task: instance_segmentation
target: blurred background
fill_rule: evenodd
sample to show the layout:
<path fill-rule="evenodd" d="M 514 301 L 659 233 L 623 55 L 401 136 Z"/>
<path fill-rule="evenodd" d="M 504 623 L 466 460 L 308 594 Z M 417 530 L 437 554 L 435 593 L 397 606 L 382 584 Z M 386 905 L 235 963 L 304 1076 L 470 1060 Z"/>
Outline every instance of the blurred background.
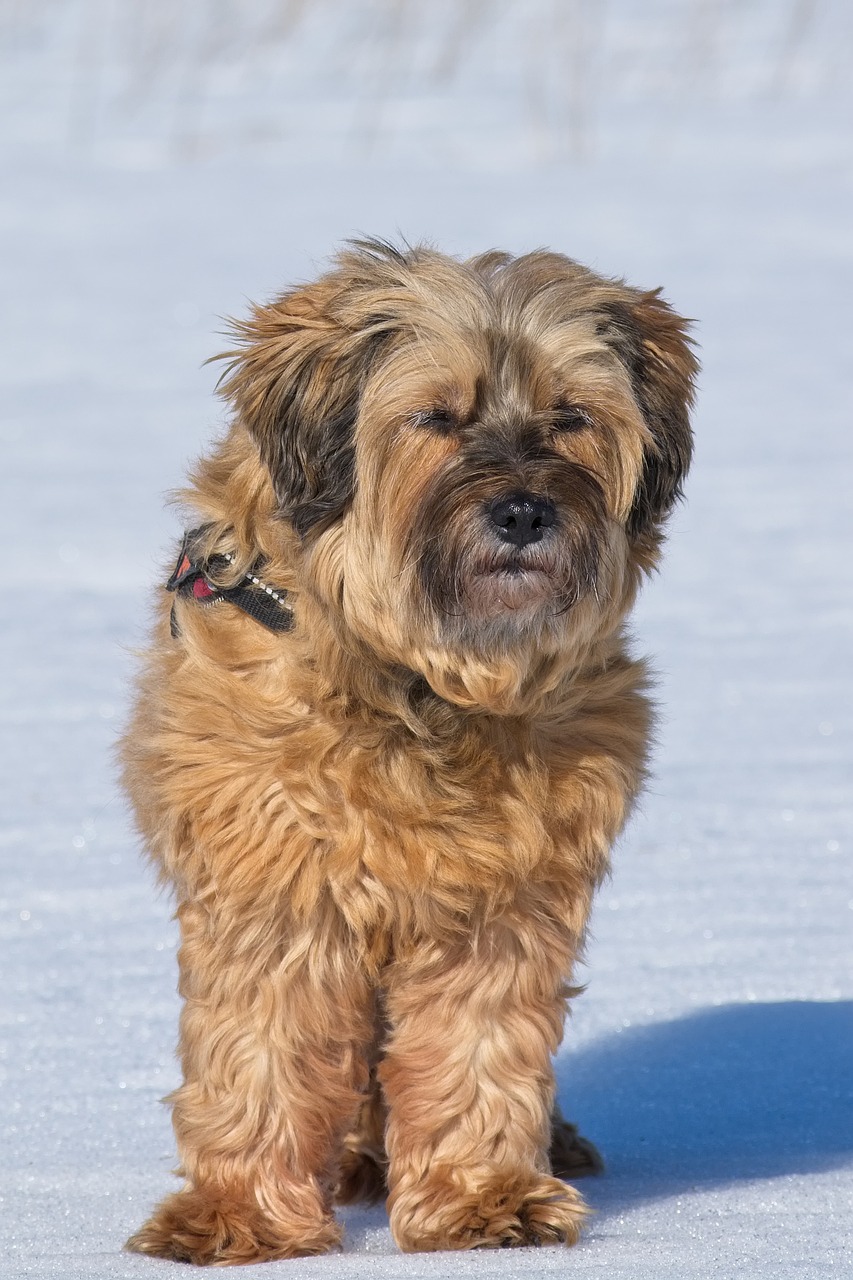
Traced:
<path fill-rule="evenodd" d="M 134 1275 L 147 1265 L 116 1250 L 168 1184 L 173 1155 L 168 1116 L 155 1100 L 175 1084 L 175 929 L 138 851 L 110 762 L 151 600 L 181 527 L 163 498 L 225 419 L 213 393 L 224 318 L 317 271 L 338 243 L 356 233 L 429 241 L 452 253 L 548 246 L 665 296 L 695 322 L 702 358 L 696 460 L 661 577 L 647 587 L 636 621 L 637 648 L 655 655 L 662 709 L 654 780 L 618 851 L 594 919 L 586 995 L 578 1001 L 559 1068 L 563 1106 L 604 1149 L 610 1173 L 587 1190 L 599 1214 L 572 1267 L 637 1280 L 709 1273 L 708 1258 L 723 1259 L 721 1274 L 825 1276 L 846 1266 L 853 1143 L 850 1062 L 853 1058 L 853 729 L 853 456 L 850 307 L 853 290 L 853 7 L 841 0 L 255 0 L 0 0 L 0 512 L 6 561 L 0 594 L 4 741 L 1 754 L 0 915 L 6 1006 L 0 1012 L 0 1198 L 8 1213 L 10 1276 Z M 391 1254 L 382 1212 L 350 1219 L 350 1250 Z M 566 1265 L 548 1253 L 529 1274 Z M 348 1275 L 346 1255 L 323 1274 Z"/>
<path fill-rule="evenodd" d="M 413 0 L 201 0 L 189 6 L 149 0 L 3 0 L 2 18 L 8 64 L 3 68 L 10 108 L 21 111 L 12 135 L 23 148 L 72 146 L 123 167 L 236 155 L 281 162 L 373 156 L 446 166 L 455 162 L 496 168 L 624 148 L 626 129 L 633 145 L 671 146 L 712 107 L 749 109 L 790 100 L 839 99 L 848 77 L 850 10 L 839 0 L 528 0 L 436 0 L 428 6 Z"/>

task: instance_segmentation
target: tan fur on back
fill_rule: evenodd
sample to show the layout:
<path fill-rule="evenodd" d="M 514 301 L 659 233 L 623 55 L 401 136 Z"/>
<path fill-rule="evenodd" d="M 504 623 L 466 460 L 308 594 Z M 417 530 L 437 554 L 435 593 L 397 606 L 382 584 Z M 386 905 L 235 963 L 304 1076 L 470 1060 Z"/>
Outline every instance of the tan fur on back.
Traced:
<path fill-rule="evenodd" d="M 226 601 L 206 606 L 164 594 L 123 750 L 125 778 L 150 855 L 176 894 L 181 931 L 181 1085 L 171 1101 L 185 1182 L 129 1243 L 139 1251 L 201 1263 L 241 1262 L 324 1252 L 340 1240 L 332 1199 L 377 1194 L 387 1177 L 392 1232 L 405 1250 L 574 1241 L 584 1214 L 582 1199 L 549 1169 L 554 1054 L 592 899 L 643 778 L 650 725 L 645 666 L 628 655 L 622 629 L 643 575 L 656 564 L 663 524 L 690 458 L 688 410 L 695 365 L 681 322 L 658 297 L 597 276 L 557 254 L 499 255 L 461 263 L 426 249 L 400 252 L 373 242 L 352 247 L 320 282 L 286 294 L 238 325 L 223 388 L 235 411 L 230 433 L 199 466 L 186 496 L 208 552 L 229 551 L 228 586 L 263 556 L 265 580 L 290 594 L 295 628 L 274 634 Z M 544 523 L 527 536 L 527 494 Z"/>

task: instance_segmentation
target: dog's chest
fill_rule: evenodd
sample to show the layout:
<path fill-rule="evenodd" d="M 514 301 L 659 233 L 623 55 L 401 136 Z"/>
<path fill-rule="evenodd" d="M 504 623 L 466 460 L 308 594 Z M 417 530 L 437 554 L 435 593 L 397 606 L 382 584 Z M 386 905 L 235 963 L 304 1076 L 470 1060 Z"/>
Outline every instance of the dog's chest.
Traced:
<path fill-rule="evenodd" d="M 364 877 L 408 894 L 463 891 L 492 894 L 540 873 L 559 856 L 560 837 L 566 819 L 558 800 L 560 789 L 545 761 L 507 736 L 469 730 L 423 742 L 401 732 L 376 734 L 339 756 L 334 768 L 341 802 L 330 816 L 330 873 L 348 882 Z"/>

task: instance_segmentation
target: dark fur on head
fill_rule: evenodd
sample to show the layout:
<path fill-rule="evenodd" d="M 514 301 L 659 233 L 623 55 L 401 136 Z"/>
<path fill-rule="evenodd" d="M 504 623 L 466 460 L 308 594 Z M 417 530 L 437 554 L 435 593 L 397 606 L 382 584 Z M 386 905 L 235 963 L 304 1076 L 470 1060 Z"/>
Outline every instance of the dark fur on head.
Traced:
<path fill-rule="evenodd" d="M 254 308 L 249 320 L 234 322 L 232 329 L 242 346 L 220 357 L 230 361 L 220 382 L 221 393 L 230 400 L 252 434 L 272 478 L 281 508 L 301 536 L 339 517 L 352 497 L 354 479 L 353 436 L 362 385 L 389 338 L 388 321 L 380 315 L 368 316 L 355 331 L 336 312 L 336 289 L 287 292 L 268 306 Z"/>
<path fill-rule="evenodd" d="M 693 442 L 689 418 L 697 365 L 686 334 L 685 322 L 677 316 L 656 291 L 634 293 L 631 301 L 616 301 L 606 304 L 605 312 L 609 319 L 603 329 L 629 371 L 634 392 L 652 436 L 645 453 L 644 465 L 628 524 L 629 533 L 636 539 L 655 532 L 681 495 L 683 481 L 691 462 Z"/>

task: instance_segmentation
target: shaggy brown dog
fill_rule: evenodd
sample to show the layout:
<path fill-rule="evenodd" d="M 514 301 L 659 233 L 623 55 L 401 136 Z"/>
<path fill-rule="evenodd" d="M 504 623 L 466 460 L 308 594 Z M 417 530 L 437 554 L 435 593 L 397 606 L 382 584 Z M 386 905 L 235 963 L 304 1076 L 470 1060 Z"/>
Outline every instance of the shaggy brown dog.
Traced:
<path fill-rule="evenodd" d="M 236 412 L 228 435 L 198 468 L 188 499 L 199 518 L 172 577 L 123 749 L 126 781 L 150 852 L 179 900 L 182 1084 L 171 1100 L 185 1183 L 129 1242 L 138 1251 L 208 1264 L 319 1254 L 340 1242 L 332 1202 L 377 1193 L 387 1173 L 392 1234 L 406 1251 L 576 1241 L 584 1202 L 548 1165 L 555 1051 L 592 897 L 643 777 L 650 723 L 645 666 L 627 655 L 623 625 L 643 577 L 657 562 L 663 521 L 677 496 L 692 451 L 688 414 L 696 366 L 682 322 L 659 297 L 604 279 L 556 253 L 490 254 L 461 263 L 429 250 L 356 243 L 319 282 L 283 295 L 239 324 L 223 390 Z"/>

